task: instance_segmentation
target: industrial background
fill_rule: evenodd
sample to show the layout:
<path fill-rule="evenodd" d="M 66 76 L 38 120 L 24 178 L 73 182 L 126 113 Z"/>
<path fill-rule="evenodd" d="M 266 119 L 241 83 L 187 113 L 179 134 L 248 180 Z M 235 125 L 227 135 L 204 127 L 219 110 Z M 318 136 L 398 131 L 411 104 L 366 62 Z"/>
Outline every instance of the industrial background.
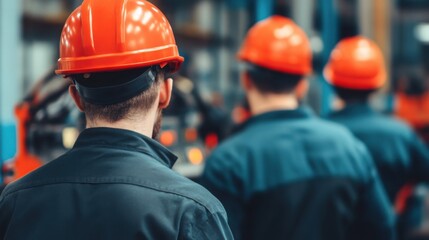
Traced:
<path fill-rule="evenodd" d="M 338 107 L 333 92 L 323 79 L 322 69 L 337 41 L 348 36 L 361 35 L 371 38 L 381 47 L 389 69 L 389 83 L 372 102 L 373 106 L 380 111 L 398 116 L 414 127 L 423 138 L 429 141 L 429 95 L 428 90 L 429 74 L 429 1 L 425 0 L 258 0 L 183 0 L 177 1 L 157 0 L 152 2 L 164 12 L 172 25 L 181 54 L 185 59 L 184 66 L 175 77 L 174 104 L 166 111 L 161 134 L 158 140 L 176 153 L 180 158 L 174 169 L 192 179 L 200 174 L 206 157 L 214 147 L 228 135 L 229 130 L 246 118 L 246 107 L 244 95 L 239 86 L 240 65 L 236 61 L 236 53 L 247 30 L 256 22 L 274 14 L 286 16 L 293 19 L 308 34 L 313 50 L 314 73 L 310 76 L 311 82 L 310 93 L 306 100 L 319 115 L 324 116 Z M 73 146 L 74 140 L 84 126 L 82 116 L 74 107 L 66 91 L 68 83 L 53 73 L 58 57 L 58 43 L 63 25 L 71 11 L 81 4 L 81 0 L 0 0 L 0 163 L 2 167 L 0 178 L 1 182 L 8 182 L 27 171 L 51 160 Z"/>

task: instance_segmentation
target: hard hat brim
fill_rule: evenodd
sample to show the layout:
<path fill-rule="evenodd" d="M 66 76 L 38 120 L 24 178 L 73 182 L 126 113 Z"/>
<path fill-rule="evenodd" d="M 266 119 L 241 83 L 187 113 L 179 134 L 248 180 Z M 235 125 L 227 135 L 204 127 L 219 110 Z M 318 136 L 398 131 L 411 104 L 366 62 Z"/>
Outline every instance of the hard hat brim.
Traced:
<path fill-rule="evenodd" d="M 184 58 L 178 55 L 178 50 L 176 44 L 163 47 L 140 51 L 136 51 L 121 53 L 99 55 L 88 57 L 78 57 L 60 58 L 58 61 L 58 68 L 55 72 L 60 75 L 67 75 L 83 73 L 98 72 L 121 70 L 158 65 L 166 63 L 171 65 L 170 70 L 171 72 L 175 72 L 179 70 L 180 66 L 183 62 Z"/>
<path fill-rule="evenodd" d="M 328 63 L 325 67 L 323 71 L 323 75 L 325 79 L 330 85 L 343 88 L 361 90 L 368 90 L 381 88 L 386 80 L 387 76 L 386 71 L 381 71 L 377 75 L 370 78 L 359 78 L 347 76 L 338 76 L 338 74 L 334 74 L 331 64 Z"/>

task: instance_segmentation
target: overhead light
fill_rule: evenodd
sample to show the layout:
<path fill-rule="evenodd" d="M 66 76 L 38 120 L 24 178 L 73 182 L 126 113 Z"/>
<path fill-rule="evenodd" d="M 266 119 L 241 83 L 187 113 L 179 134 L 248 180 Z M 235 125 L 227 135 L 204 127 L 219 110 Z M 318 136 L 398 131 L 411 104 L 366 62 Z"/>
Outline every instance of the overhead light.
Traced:
<path fill-rule="evenodd" d="M 76 141 L 79 135 L 79 132 L 77 128 L 71 127 L 67 127 L 63 129 L 62 134 L 62 138 L 63 146 L 67 149 L 71 149 Z"/>
<path fill-rule="evenodd" d="M 162 132 L 159 138 L 160 143 L 167 147 L 169 147 L 173 145 L 176 141 L 176 132 L 172 130 L 167 130 Z"/>
<path fill-rule="evenodd" d="M 188 150 L 187 155 L 189 162 L 194 165 L 199 165 L 203 163 L 204 157 L 202 150 L 196 147 L 193 147 Z"/>
<path fill-rule="evenodd" d="M 415 35 L 418 40 L 424 43 L 429 43 L 429 23 L 424 23 L 417 25 L 415 28 Z"/>
<path fill-rule="evenodd" d="M 318 54 L 322 52 L 324 50 L 324 46 L 323 41 L 320 37 L 320 36 L 315 35 L 310 37 L 310 40 L 309 40 L 314 53 Z"/>

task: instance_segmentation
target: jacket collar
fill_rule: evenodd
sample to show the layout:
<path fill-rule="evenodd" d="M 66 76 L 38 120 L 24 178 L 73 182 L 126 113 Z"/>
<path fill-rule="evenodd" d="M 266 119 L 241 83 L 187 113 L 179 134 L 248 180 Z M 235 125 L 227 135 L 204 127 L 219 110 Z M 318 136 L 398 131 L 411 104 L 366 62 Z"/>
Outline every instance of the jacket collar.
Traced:
<path fill-rule="evenodd" d="M 252 117 L 242 124 L 243 125 L 238 126 L 237 131 L 239 131 L 245 128 L 262 123 L 271 121 L 286 120 L 291 120 L 306 119 L 315 117 L 315 116 L 312 110 L 308 107 L 302 107 L 302 106 L 298 108 L 293 110 L 284 110 L 272 111 L 260 114 Z"/>
<path fill-rule="evenodd" d="M 99 145 L 111 146 L 113 148 L 127 148 L 138 152 L 142 152 L 151 156 L 158 161 L 170 168 L 172 167 L 177 159 L 177 157 L 166 148 L 159 143 L 152 139 L 136 132 L 122 129 L 108 128 L 87 128 L 79 136 L 73 148 L 76 149 L 89 147 Z"/>
<path fill-rule="evenodd" d="M 375 114 L 376 112 L 372 109 L 368 103 L 364 102 L 361 102 L 357 103 L 347 104 L 346 107 L 336 113 L 340 115 L 345 114 L 349 116 L 350 115 L 366 115 Z"/>

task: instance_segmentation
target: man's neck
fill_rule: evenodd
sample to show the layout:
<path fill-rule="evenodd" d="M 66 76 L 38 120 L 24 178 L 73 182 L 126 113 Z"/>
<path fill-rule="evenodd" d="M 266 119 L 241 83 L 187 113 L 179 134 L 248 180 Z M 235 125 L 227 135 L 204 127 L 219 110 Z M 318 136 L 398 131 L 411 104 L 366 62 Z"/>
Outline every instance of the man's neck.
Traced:
<path fill-rule="evenodd" d="M 294 94 L 268 94 L 262 95 L 258 94 L 254 94 L 249 96 L 249 103 L 252 115 L 259 115 L 268 112 L 282 110 L 293 110 L 298 108 L 299 104 L 298 100 Z"/>
<path fill-rule="evenodd" d="M 154 123 L 153 122 L 145 121 L 147 120 L 136 121 L 132 119 L 123 119 L 113 123 L 106 121 L 102 120 L 90 121 L 87 120 L 87 128 L 96 128 L 103 127 L 110 128 L 123 129 L 132 131 L 137 132 L 150 138 L 152 137 Z"/>

